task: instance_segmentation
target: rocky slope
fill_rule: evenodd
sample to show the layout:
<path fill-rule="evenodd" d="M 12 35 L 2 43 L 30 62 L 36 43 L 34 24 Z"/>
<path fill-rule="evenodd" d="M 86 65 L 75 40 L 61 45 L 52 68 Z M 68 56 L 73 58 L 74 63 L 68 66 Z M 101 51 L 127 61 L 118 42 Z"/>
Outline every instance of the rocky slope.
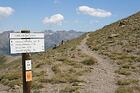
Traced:
<path fill-rule="evenodd" d="M 116 22 L 110 25 L 106 26 L 101 29 L 97 30 L 96 32 L 90 33 L 89 37 L 91 37 L 86 41 L 88 41 L 87 44 L 92 51 L 95 51 L 102 55 L 103 55 L 110 58 L 116 65 L 117 63 L 118 69 L 114 72 L 117 74 L 118 74 L 117 80 L 116 82 L 119 86 L 117 90 L 117 93 L 139 93 L 140 91 L 140 51 L 140 12 L 137 13 L 129 17 Z"/>

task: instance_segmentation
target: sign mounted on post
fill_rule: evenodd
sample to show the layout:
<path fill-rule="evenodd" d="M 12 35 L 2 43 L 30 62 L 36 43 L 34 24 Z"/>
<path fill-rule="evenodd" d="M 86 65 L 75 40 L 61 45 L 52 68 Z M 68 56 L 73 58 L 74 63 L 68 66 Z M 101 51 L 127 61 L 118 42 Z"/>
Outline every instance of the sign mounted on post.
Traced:
<path fill-rule="evenodd" d="M 26 81 L 32 81 L 32 71 L 26 71 Z"/>
<path fill-rule="evenodd" d="M 31 70 L 32 67 L 31 60 L 25 60 L 26 68 L 25 66 L 26 70 Z"/>
<path fill-rule="evenodd" d="M 22 53 L 26 53 L 37 52 L 41 52 L 45 51 L 44 40 L 44 33 L 10 33 L 10 48 L 11 54 Z"/>
<path fill-rule="evenodd" d="M 41 52 L 45 51 L 44 40 L 44 33 L 30 33 L 30 31 L 28 30 L 22 30 L 21 33 L 10 33 L 10 50 L 11 54 L 22 53 L 22 72 L 23 76 L 22 74 L 23 78 L 23 93 L 31 93 L 31 89 L 32 75 L 32 70 L 31 72 L 32 66 L 31 61 L 31 57 L 30 53 L 35 52 Z"/>

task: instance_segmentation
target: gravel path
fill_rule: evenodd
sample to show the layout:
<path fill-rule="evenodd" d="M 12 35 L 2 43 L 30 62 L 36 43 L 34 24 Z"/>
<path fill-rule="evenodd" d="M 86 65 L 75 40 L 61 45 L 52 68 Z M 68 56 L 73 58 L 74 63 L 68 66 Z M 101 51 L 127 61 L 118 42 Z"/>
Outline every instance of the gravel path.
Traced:
<path fill-rule="evenodd" d="M 1 84 L 0 85 L 0 93 L 7 93 L 7 92 L 9 88 Z"/>
<path fill-rule="evenodd" d="M 86 92 L 91 93 L 115 93 L 115 89 L 118 87 L 115 85 L 115 72 L 114 74 L 115 69 L 114 65 L 109 61 L 111 60 L 105 59 L 93 51 L 90 50 L 86 44 L 87 39 L 89 38 L 88 33 L 85 39 L 84 38 L 79 47 L 77 48 L 81 49 L 82 53 L 83 53 L 89 56 L 90 57 L 96 58 L 98 63 L 91 68 L 93 68 L 92 71 L 85 76 L 85 75 L 80 78 L 84 80 L 88 83 L 85 86 L 87 90 Z"/>

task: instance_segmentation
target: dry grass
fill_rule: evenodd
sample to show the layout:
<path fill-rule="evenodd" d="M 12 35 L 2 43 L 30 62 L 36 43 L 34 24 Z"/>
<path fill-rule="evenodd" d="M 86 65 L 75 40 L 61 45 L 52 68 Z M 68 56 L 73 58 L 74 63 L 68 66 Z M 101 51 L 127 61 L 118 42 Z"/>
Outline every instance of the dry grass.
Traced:
<path fill-rule="evenodd" d="M 82 64 L 90 66 L 91 65 L 93 65 L 98 62 L 97 61 L 95 58 L 89 58 L 87 59 L 86 59 L 81 62 Z"/>
<path fill-rule="evenodd" d="M 138 84 L 139 80 L 131 79 L 124 79 L 122 80 L 118 80 L 117 84 L 120 85 L 127 85 L 134 84 Z"/>
<path fill-rule="evenodd" d="M 118 73 L 116 74 L 123 75 L 123 77 L 128 77 L 131 79 L 129 80 L 118 80 L 117 84 L 120 86 L 116 91 L 116 93 L 140 93 L 138 92 L 134 92 L 138 89 L 133 88 L 134 85 L 131 85 L 131 87 L 126 87 L 130 84 L 135 81 L 131 76 L 137 75 L 137 78 L 139 78 L 139 67 L 135 65 L 138 64 L 140 61 L 140 56 L 139 58 L 140 52 L 140 12 L 138 12 L 138 13 L 134 15 L 129 17 L 122 20 L 120 20 L 115 23 L 106 26 L 101 29 L 97 30 L 96 32 L 92 32 L 89 34 L 89 38 L 87 42 L 87 44 L 93 51 L 97 51 L 99 53 L 108 57 L 114 61 L 114 63 L 118 65 L 119 69 L 114 72 Z M 122 86 L 123 84 L 123 88 Z"/>

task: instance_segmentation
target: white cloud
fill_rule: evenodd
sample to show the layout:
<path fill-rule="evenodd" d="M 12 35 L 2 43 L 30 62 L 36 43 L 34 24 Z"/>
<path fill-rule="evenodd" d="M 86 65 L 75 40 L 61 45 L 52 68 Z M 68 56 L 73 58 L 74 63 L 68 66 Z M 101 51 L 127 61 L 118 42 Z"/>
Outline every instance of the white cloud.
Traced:
<path fill-rule="evenodd" d="M 80 11 L 80 12 L 91 16 L 102 17 L 108 17 L 112 15 L 112 13 L 101 9 L 98 9 L 92 8 L 88 6 L 79 6 L 78 11 Z"/>
<path fill-rule="evenodd" d="M 63 15 L 59 14 L 56 14 L 49 17 L 45 17 L 43 20 L 43 23 L 46 24 L 56 24 L 61 23 L 64 19 Z"/>
<path fill-rule="evenodd" d="M 0 7 L 0 18 L 6 17 L 12 15 L 12 14 L 14 11 L 15 10 L 10 7 Z"/>

